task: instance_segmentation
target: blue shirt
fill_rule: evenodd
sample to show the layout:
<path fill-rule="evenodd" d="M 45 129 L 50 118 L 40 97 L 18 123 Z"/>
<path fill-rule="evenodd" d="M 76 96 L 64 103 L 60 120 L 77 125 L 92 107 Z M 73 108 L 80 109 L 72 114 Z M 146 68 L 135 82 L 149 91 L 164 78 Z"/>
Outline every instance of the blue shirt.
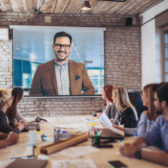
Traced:
<path fill-rule="evenodd" d="M 137 127 L 137 131 L 136 129 L 137 136 L 143 136 L 150 128 L 154 122 L 154 121 L 148 119 L 148 118 L 147 114 L 143 113 L 142 113 L 139 121 Z"/>
<path fill-rule="evenodd" d="M 163 117 L 163 115 L 161 115 L 161 117 L 160 115 L 152 125 L 151 127 L 143 137 L 144 137 L 148 145 L 156 146 L 161 149 L 167 152 L 168 152 L 168 121 L 166 121 Z"/>

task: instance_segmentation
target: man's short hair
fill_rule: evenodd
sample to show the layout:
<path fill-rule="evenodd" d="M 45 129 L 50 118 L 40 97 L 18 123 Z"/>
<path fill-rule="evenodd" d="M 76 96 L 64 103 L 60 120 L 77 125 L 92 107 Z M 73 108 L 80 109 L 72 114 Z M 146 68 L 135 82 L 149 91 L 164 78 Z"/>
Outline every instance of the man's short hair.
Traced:
<path fill-rule="evenodd" d="M 59 32 L 54 35 L 54 39 L 53 44 L 55 44 L 56 38 L 61 37 L 68 37 L 70 41 L 70 45 L 72 42 L 72 36 L 69 34 L 65 32 Z"/>
<path fill-rule="evenodd" d="M 158 88 L 157 93 L 157 94 L 160 104 L 162 101 L 166 101 L 167 105 L 168 103 L 168 83 L 164 83 Z"/>

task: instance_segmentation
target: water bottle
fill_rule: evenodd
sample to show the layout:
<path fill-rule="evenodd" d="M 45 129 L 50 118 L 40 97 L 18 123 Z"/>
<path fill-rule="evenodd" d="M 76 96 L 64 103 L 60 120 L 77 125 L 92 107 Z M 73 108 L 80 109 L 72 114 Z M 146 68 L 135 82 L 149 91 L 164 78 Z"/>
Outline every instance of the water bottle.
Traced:
<path fill-rule="evenodd" d="M 60 130 L 58 128 L 54 128 L 54 142 L 56 142 L 60 140 Z"/>
<path fill-rule="evenodd" d="M 33 128 L 29 129 L 29 140 L 28 145 L 32 146 L 36 146 L 36 128 L 35 127 L 31 127 Z"/>

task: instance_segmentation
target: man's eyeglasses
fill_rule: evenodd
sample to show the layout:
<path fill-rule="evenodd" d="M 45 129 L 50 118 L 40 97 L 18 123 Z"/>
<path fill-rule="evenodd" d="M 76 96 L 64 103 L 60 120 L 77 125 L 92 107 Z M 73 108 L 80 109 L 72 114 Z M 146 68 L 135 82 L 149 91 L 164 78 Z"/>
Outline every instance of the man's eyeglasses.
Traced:
<path fill-rule="evenodd" d="M 63 44 L 54 44 L 56 48 L 57 49 L 61 49 L 62 47 L 66 50 L 68 50 L 69 49 L 71 45 Z"/>

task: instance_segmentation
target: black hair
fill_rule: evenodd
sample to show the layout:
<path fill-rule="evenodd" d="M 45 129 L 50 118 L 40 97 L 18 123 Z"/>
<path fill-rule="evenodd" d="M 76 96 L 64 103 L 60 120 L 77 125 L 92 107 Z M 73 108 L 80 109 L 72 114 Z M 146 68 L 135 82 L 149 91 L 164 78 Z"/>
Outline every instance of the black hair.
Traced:
<path fill-rule="evenodd" d="M 157 93 L 158 98 L 160 103 L 163 101 L 166 101 L 167 105 L 168 103 L 168 83 L 162 83 L 162 85 L 158 88 Z"/>
<path fill-rule="evenodd" d="M 63 32 L 59 32 L 54 35 L 53 45 L 54 43 L 55 45 L 55 42 L 56 38 L 61 37 L 68 37 L 70 41 L 70 45 L 72 42 L 72 36 L 71 35 L 67 33 L 62 31 Z"/>

